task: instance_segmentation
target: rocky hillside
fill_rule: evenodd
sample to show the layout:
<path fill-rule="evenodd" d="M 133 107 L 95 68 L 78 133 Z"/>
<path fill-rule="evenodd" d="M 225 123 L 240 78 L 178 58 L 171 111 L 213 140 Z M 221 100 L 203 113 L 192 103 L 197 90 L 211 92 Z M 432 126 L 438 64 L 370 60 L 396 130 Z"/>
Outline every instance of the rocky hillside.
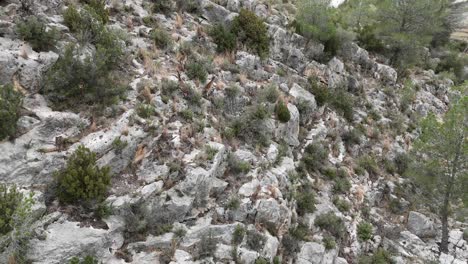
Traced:
<path fill-rule="evenodd" d="M 449 254 L 439 252 L 441 223 L 435 214 L 417 204 L 418 189 L 403 174 L 413 142 L 418 135 L 417 120 L 431 112 L 441 115 L 447 111 L 454 82 L 429 70 L 410 70 L 404 82 L 397 70 L 385 64 L 386 59 L 371 54 L 354 43 L 348 43 L 337 56 L 327 57 L 323 45 L 294 33 L 290 26 L 296 7 L 287 1 L 217 0 L 179 1 L 179 10 L 151 7 L 151 0 L 107 1 L 104 15 L 89 1 L 42 0 L 38 1 L 0 0 L 0 85 L 7 85 L 22 96 L 20 114 L 14 134 L 0 142 L 0 182 L 16 187 L 26 201 L 13 218 L 2 221 L 11 221 L 11 230 L 1 230 L 0 263 L 122 263 L 335 263 L 468 263 L 467 220 L 462 217 L 449 219 Z M 18 25 L 28 15 L 45 22 L 47 32 L 55 31 L 57 42 L 50 48 L 35 44 L 18 35 Z M 227 33 L 217 40 L 212 28 L 219 24 L 235 25 L 246 32 L 246 40 L 233 52 L 220 53 L 221 42 L 229 45 Z M 251 47 L 250 39 L 260 38 L 261 27 L 252 35 L 247 29 L 256 22 L 247 10 L 264 20 L 268 37 L 268 53 L 263 53 L 264 46 Z M 85 35 L 80 29 L 88 21 L 95 34 Z M 89 177 L 74 181 L 74 175 L 82 175 L 82 170 L 100 180 Z M 86 91 L 97 85 L 107 88 L 105 93 Z M 0 207 L 0 214 L 7 215 L 8 207 Z M 246 20 L 237 18 L 244 11 Z M 76 191 L 85 184 L 85 192 Z M 103 101 L 98 107 L 93 100 Z"/>

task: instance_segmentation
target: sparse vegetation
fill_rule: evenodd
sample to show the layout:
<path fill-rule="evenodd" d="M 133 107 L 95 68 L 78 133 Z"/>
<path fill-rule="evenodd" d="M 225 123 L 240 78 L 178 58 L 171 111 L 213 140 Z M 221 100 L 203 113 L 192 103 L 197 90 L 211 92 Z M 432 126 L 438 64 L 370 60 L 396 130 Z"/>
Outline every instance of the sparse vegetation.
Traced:
<path fill-rule="evenodd" d="M 0 140 L 2 140 L 9 137 L 13 137 L 16 133 L 17 122 L 20 116 L 20 110 L 22 103 L 22 95 L 14 89 L 12 85 L 9 84 L 5 85 L 0 85 Z"/>
<path fill-rule="evenodd" d="M 106 195 L 108 187 L 110 184 L 110 168 L 108 167 L 99 168 L 96 164 L 97 158 L 95 153 L 94 153 L 84 146 L 80 145 L 67 162 L 67 166 L 62 170 L 55 173 L 54 175 L 58 185 L 57 192 L 57 196 L 62 203 L 71 204 L 75 204 L 81 202 L 101 201 Z"/>

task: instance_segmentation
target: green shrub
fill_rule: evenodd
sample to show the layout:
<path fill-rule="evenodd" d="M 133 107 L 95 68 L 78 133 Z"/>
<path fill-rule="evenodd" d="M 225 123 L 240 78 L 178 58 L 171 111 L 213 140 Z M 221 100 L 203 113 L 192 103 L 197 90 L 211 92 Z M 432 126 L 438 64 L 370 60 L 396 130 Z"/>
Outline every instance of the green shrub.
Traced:
<path fill-rule="evenodd" d="M 113 42 L 109 43 L 109 32 L 112 32 L 104 26 L 109 21 L 107 10 L 98 8 L 102 5 L 101 0 L 93 0 L 94 4 L 98 11 L 95 10 L 93 6 L 85 5 L 85 7 L 78 11 L 75 6 L 71 5 L 68 9 L 66 9 L 63 15 L 65 24 L 81 43 L 91 43 L 91 44 L 104 46 L 108 49 L 120 49 L 120 44 Z M 115 57 L 117 54 L 113 54 Z"/>
<path fill-rule="evenodd" d="M 343 89 L 341 88 L 337 88 L 334 92 L 333 97 L 331 101 L 331 106 L 337 111 L 342 114 L 345 119 L 349 121 L 353 121 L 353 107 L 355 103 L 354 97 Z"/>
<path fill-rule="evenodd" d="M 117 154 L 121 154 L 122 150 L 128 145 L 128 142 L 126 141 L 121 140 L 119 135 L 119 137 L 115 138 L 113 142 L 112 141 L 112 146 L 114 150 Z"/>
<path fill-rule="evenodd" d="M 239 209 L 240 205 L 240 201 L 238 197 L 232 197 L 228 202 L 226 207 L 229 209 L 234 210 Z"/>
<path fill-rule="evenodd" d="M 299 223 L 296 227 L 292 228 L 289 229 L 289 235 L 296 240 L 304 241 L 308 241 L 308 238 L 310 234 L 310 230 L 309 230 L 308 226 L 305 225 L 301 223 Z"/>
<path fill-rule="evenodd" d="M 72 264 L 97 264 L 99 263 L 97 259 L 95 257 L 91 256 L 87 256 L 81 259 L 77 257 L 74 257 L 67 263 Z"/>
<path fill-rule="evenodd" d="M 258 251 L 262 250 L 266 242 L 266 239 L 264 235 L 263 235 L 259 232 L 255 230 L 248 230 L 246 234 L 246 240 L 247 246 L 251 249 L 255 251 Z"/>
<path fill-rule="evenodd" d="M 104 24 L 107 24 L 109 21 L 109 11 L 105 6 L 105 0 L 87 0 L 87 4 L 85 7 L 86 9 L 87 7 L 90 12 L 94 12 L 97 18 L 99 18 L 100 22 Z"/>
<path fill-rule="evenodd" d="M 260 257 L 256 259 L 254 263 L 255 264 L 269 264 L 269 261 L 266 259 L 262 257 Z"/>
<path fill-rule="evenodd" d="M 162 29 L 156 28 L 157 29 L 153 29 L 150 34 L 151 39 L 153 40 L 156 46 L 160 49 L 168 49 L 172 47 L 173 43 L 171 36 L 166 31 Z"/>
<path fill-rule="evenodd" d="M 237 45 L 236 35 L 229 30 L 229 29 L 224 26 L 220 24 L 218 24 L 211 28 L 210 32 L 209 30 L 209 35 L 212 37 L 214 42 L 217 46 L 217 52 L 221 53 L 234 51 L 236 49 Z"/>
<path fill-rule="evenodd" d="M 58 37 L 58 33 L 56 29 L 52 28 L 48 30 L 46 24 L 34 16 L 31 16 L 18 23 L 16 29 L 16 33 L 24 40 L 30 43 L 32 49 L 38 52 L 43 51 L 47 51 L 55 47 Z"/>
<path fill-rule="evenodd" d="M 69 29 L 72 33 L 76 32 L 80 29 L 81 25 L 81 21 L 82 19 L 80 14 L 75 6 L 76 5 L 71 5 L 63 12 L 64 23 Z"/>
<path fill-rule="evenodd" d="M 377 163 L 373 157 L 369 155 L 368 155 L 361 157 L 358 161 L 358 165 L 363 169 L 367 171 L 371 177 L 376 177 L 379 171 L 379 168 Z"/>
<path fill-rule="evenodd" d="M 278 99 L 280 94 L 276 85 L 267 85 L 269 86 L 265 87 L 261 94 L 262 100 L 264 100 L 270 103 L 275 103 Z"/>
<path fill-rule="evenodd" d="M 287 123 L 290 120 L 291 116 L 288 108 L 284 102 L 283 101 L 279 101 L 276 105 L 275 110 L 277 119 L 281 122 L 283 123 Z"/>
<path fill-rule="evenodd" d="M 189 78 L 193 80 L 197 80 L 203 83 L 206 82 L 208 74 L 206 65 L 202 62 L 200 60 L 192 59 L 191 59 L 186 67 L 186 73 Z"/>
<path fill-rule="evenodd" d="M 343 177 L 338 177 L 335 179 L 335 183 L 333 186 L 333 192 L 336 193 L 346 193 L 351 188 L 351 184 L 347 178 Z"/>
<path fill-rule="evenodd" d="M 199 244 L 199 248 L 198 257 L 200 259 L 202 259 L 213 256 L 216 250 L 217 246 L 217 242 L 210 231 L 208 235 L 203 235 Z"/>
<path fill-rule="evenodd" d="M 9 188 L 4 184 L 0 184 L 0 235 L 4 235 L 8 233 L 13 229 L 14 223 L 14 218 L 15 212 L 21 203 L 24 195 L 17 190 L 16 186 L 12 186 Z"/>
<path fill-rule="evenodd" d="M 160 13 L 167 15 L 174 10 L 173 2 L 175 2 L 172 0 L 152 0 L 153 4 L 153 9 L 152 7 L 153 12 Z"/>
<path fill-rule="evenodd" d="M 22 103 L 22 95 L 14 89 L 12 85 L 9 84 L 5 85 L 0 85 L 0 141 L 8 137 L 12 137 L 15 135 L 17 122 L 20 116 L 19 110 L 20 110 Z"/>
<path fill-rule="evenodd" d="M 357 228 L 357 232 L 358 238 L 362 241 L 367 241 L 371 239 L 373 235 L 373 228 L 371 224 L 366 222 L 362 222 L 358 224 Z"/>
<path fill-rule="evenodd" d="M 58 185 L 57 189 L 58 191 L 57 196 L 62 203 L 76 203 L 80 201 L 89 202 L 97 200 L 98 201 L 102 200 L 106 195 L 108 187 L 110 184 L 110 168 L 108 167 L 99 168 L 96 164 L 97 159 L 96 154 L 91 151 L 82 145 L 81 144 L 68 160 L 66 168 L 61 171 L 55 173 L 55 177 Z"/>
<path fill-rule="evenodd" d="M 384 43 L 378 38 L 376 31 L 376 26 L 374 25 L 366 25 L 358 32 L 358 36 L 357 39 L 360 45 L 367 50 L 379 53 L 382 53 L 385 49 Z"/>
<path fill-rule="evenodd" d="M 194 14 L 197 14 L 201 12 L 201 6 L 199 0 L 176 0 L 176 6 L 178 11 L 181 12 L 186 12 Z"/>
<path fill-rule="evenodd" d="M 242 242 L 246 232 L 244 227 L 240 225 L 237 225 L 233 233 L 232 242 L 234 245 L 238 245 Z"/>
<path fill-rule="evenodd" d="M 411 164 L 411 159 L 409 155 L 404 153 L 400 153 L 395 156 L 394 160 L 393 160 L 396 167 L 396 170 L 399 175 L 403 175 L 406 171 L 408 169 L 410 162 Z"/>
<path fill-rule="evenodd" d="M 281 242 L 282 248 L 283 246 L 284 251 L 283 251 L 286 256 L 294 256 L 294 253 L 298 252 L 300 248 L 299 249 L 299 244 L 298 240 L 289 234 L 285 234 L 282 239 Z"/>
<path fill-rule="evenodd" d="M 338 210 L 342 212 L 346 212 L 350 210 L 351 206 L 351 204 L 347 201 L 343 199 L 338 198 L 340 197 L 335 197 L 333 200 L 334 205 L 338 208 Z"/>
<path fill-rule="evenodd" d="M 324 245 L 326 250 L 330 250 L 336 248 L 336 244 L 335 239 L 331 236 L 324 236 L 322 240 L 322 241 Z"/>
<path fill-rule="evenodd" d="M 321 170 L 328 160 L 328 151 L 321 145 L 317 143 L 313 143 L 306 146 L 301 162 L 305 165 L 305 168 L 309 171 L 317 171 Z"/>
<path fill-rule="evenodd" d="M 373 255 L 369 256 L 361 256 L 358 261 L 359 264 L 391 264 L 395 262 L 392 260 L 392 256 L 389 252 L 382 248 L 379 248 Z"/>
<path fill-rule="evenodd" d="M 330 97 L 329 90 L 326 86 L 319 82 L 318 78 L 316 76 L 312 76 L 308 78 L 308 83 L 307 88 L 314 96 L 316 100 L 318 106 L 322 106 L 328 102 Z"/>
<path fill-rule="evenodd" d="M 117 102 L 124 92 L 126 88 L 123 84 L 123 79 L 117 75 L 116 71 L 121 59 L 123 53 L 120 45 L 118 36 L 114 32 L 102 31 L 94 53 L 81 58 L 84 52 L 75 45 L 70 45 L 66 47 L 64 52 L 46 74 L 43 91 L 54 105 L 54 107 L 59 109 L 74 108 L 79 105 L 90 105 L 94 104 L 105 105 L 109 105 Z"/>
<path fill-rule="evenodd" d="M 141 118 L 145 118 L 145 119 L 149 118 L 155 114 L 156 112 L 155 108 L 151 105 L 145 104 L 138 104 L 136 107 L 136 111 L 137 115 L 141 117 Z"/>
<path fill-rule="evenodd" d="M 247 46 L 247 47 L 255 52 L 262 58 L 265 58 L 269 53 L 269 38 L 267 28 L 263 21 L 253 12 L 242 8 L 239 14 L 233 21 L 232 24 L 232 32 L 236 35 L 238 40 Z"/>
<path fill-rule="evenodd" d="M 233 154 L 229 154 L 228 158 L 228 162 L 229 170 L 234 173 L 237 174 L 242 174 L 240 173 L 246 174 L 250 171 L 251 167 L 250 163 L 239 159 Z"/>
<path fill-rule="evenodd" d="M 323 214 L 316 217 L 314 224 L 327 232 L 335 237 L 335 238 L 340 239 L 344 237 L 346 233 L 346 229 L 343 220 L 332 212 L 328 212 L 328 213 Z"/>
<path fill-rule="evenodd" d="M 307 213 L 313 213 L 315 210 L 315 196 L 311 189 L 309 188 L 305 188 L 305 190 L 303 190 L 297 193 L 296 194 L 297 211 L 298 215 L 304 215 Z"/>
<path fill-rule="evenodd" d="M 354 129 L 347 131 L 344 133 L 341 136 L 344 143 L 347 147 L 349 147 L 353 145 L 357 145 L 361 143 L 361 139 L 362 133 L 359 129 L 354 128 Z"/>

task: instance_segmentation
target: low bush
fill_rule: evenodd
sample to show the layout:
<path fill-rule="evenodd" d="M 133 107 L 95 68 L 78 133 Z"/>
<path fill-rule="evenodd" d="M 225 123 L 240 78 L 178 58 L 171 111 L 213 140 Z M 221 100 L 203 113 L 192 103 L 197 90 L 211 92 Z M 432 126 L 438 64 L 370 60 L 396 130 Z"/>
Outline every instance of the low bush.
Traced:
<path fill-rule="evenodd" d="M 309 227 L 301 223 L 299 223 L 296 227 L 292 228 L 289 229 L 289 235 L 296 240 L 303 241 L 308 241 L 309 239 L 310 232 Z"/>
<path fill-rule="evenodd" d="M 268 85 L 261 91 L 261 95 L 262 101 L 265 101 L 271 103 L 275 103 L 278 99 L 280 94 L 276 85 Z"/>
<path fill-rule="evenodd" d="M 288 108 L 284 102 L 283 101 L 279 101 L 276 105 L 275 107 L 275 111 L 277 119 L 281 122 L 283 123 L 287 123 L 290 120 L 291 116 Z"/>
<path fill-rule="evenodd" d="M 240 199 L 237 197 L 231 197 L 228 202 L 226 206 L 228 209 L 235 210 L 239 209 L 240 205 Z"/>
<path fill-rule="evenodd" d="M 106 25 L 109 21 L 109 11 L 106 7 L 106 0 L 87 0 L 87 4 L 86 4 L 85 8 L 87 8 L 89 12 L 94 12 L 95 16 L 95 17 L 99 18 L 100 22 Z"/>
<path fill-rule="evenodd" d="M 138 104 L 135 109 L 138 116 L 145 119 L 149 118 L 155 114 L 156 112 L 155 108 L 151 105 L 145 104 Z"/>
<path fill-rule="evenodd" d="M 16 210 L 20 205 L 23 198 L 23 194 L 19 192 L 16 186 L 7 187 L 5 184 L 0 184 L 0 235 L 4 235 L 8 233 L 13 229 L 14 225 L 14 217 Z"/>
<path fill-rule="evenodd" d="M 201 60 L 192 58 L 193 59 L 190 59 L 186 67 L 186 73 L 189 78 L 193 80 L 197 80 L 203 83 L 206 82 L 208 74 L 206 64 L 202 61 Z"/>
<path fill-rule="evenodd" d="M 371 224 L 367 222 L 362 222 L 358 224 L 357 228 L 357 232 L 358 238 L 362 241 L 367 241 L 371 239 L 373 235 L 373 228 Z"/>
<path fill-rule="evenodd" d="M 233 233 L 232 239 L 232 243 L 235 245 L 239 245 L 243 240 L 246 232 L 244 227 L 240 225 L 237 225 Z"/>
<path fill-rule="evenodd" d="M 333 192 L 336 193 L 346 193 L 351 188 L 351 184 L 348 178 L 349 176 L 345 170 L 341 169 L 340 169 L 338 170 L 337 171 L 337 176 L 334 180 L 335 183 L 333 187 Z"/>
<path fill-rule="evenodd" d="M 76 45 L 70 45 L 66 47 L 64 52 L 46 74 L 45 79 L 45 83 L 42 91 L 46 94 L 48 99 L 52 102 L 54 107 L 60 109 L 75 108 L 80 105 L 108 105 L 116 103 L 124 93 L 126 87 L 122 78 L 118 76 L 116 72 L 122 53 L 117 35 L 107 31 L 106 36 L 105 43 L 97 44 L 96 49 L 92 54 L 85 55 L 83 51 Z M 83 54 L 85 58 L 80 58 Z"/>
<path fill-rule="evenodd" d="M 229 170 L 235 174 L 246 174 L 250 171 L 251 167 L 250 163 L 245 161 L 243 161 L 237 158 L 234 154 L 230 154 L 228 157 L 228 164 Z"/>
<path fill-rule="evenodd" d="M 324 245 L 326 250 L 336 249 L 334 248 L 336 248 L 336 244 L 335 239 L 331 236 L 324 236 L 322 240 L 322 241 Z"/>
<path fill-rule="evenodd" d="M 239 117 L 232 120 L 226 129 L 224 135 L 227 139 L 234 137 L 245 140 L 245 141 L 263 146 L 268 146 L 272 134 L 265 130 L 264 124 L 264 120 L 271 115 L 269 108 L 262 104 L 255 104 L 247 108 L 243 115 Z"/>
<path fill-rule="evenodd" d="M 55 47 L 56 43 L 58 39 L 58 31 L 54 28 L 48 29 L 45 23 L 41 21 L 35 16 L 31 16 L 18 23 L 16 27 L 16 32 L 20 37 L 22 39 L 28 42 L 31 46 L 33 50 L 39 52 L 43 51 L 47 51 Z"/>
<path fill-rule="evenodd" d="M 374 25 L 365 25 L 358 33 L 357 39 L 359 44 L 364 48 L 369 51 L 372 51 L 377 53 L 381 53 L 385 51 L 385 46 L 381 39 L 378 38 L 376 31 L 376 26 Z"/>
<path fill-rule="evenodd" d="M 350 210 L 351 208 L 351 204 L 347 201 L 343 199 L 338 198 L 340 197 L 335 197 L 333 200 L 334 205 L 338 208 L 338 210 L 342 212 L 346 212 Z"/>
<path fill-rule="evenodd" d="M 327 104 L 331 107 L 336 111 L 343 115 L 346 120 L 351 121 L 353 120 L 353 108 L 355 101 L 354 97 L 342 87 L 338 87 L 334 89 L 331 89 L 325 86 L 318 82 L 317 78 L 309 78 L 308 83 L 308 90 L 312 92 L 314 95 L 318 105 L 321 106 Z"/>
<path fill-rule="evenodd" d="M 58 186 L 57 193 L 60 202 L 67 204 L 77 203 L 81 201 L 85 202 L 100 201 L 104 199 L 107 193 L 107 190 L 110 184 L 110 168 L 108 167 L 99 168 L 96 164 L 97 158 L 95 153 L 82 145 L 81 144 L 68 160 L 66 166 L 63 170 L 59 171 L 54 174 Z"/>
<path fill-rule="evenodd" d="M 295 198 L 296 198 L 297 210 L 298 215 L 302 216 L 306 214 L 307 213 L 313 213 L 315 210 L 315 196 L 311 188 L 303 188 L 306 190 L 302 190 L 296 193 Z"/>
<path fill-rule="evenodd" d="M 269 264 L 270 262 L 266 259 L 262 257 L 260 257 L 256 259 L 254 263 L 255 264 Z"/>
<path fill-rule="evenodd" d="M 79 257 L 74 257 L 67 263 L 70 264 L 98 264 L 99 262 L 95 257 L 91 256 L 87 256 L 85 257 L 80 259 Z"/>
<path fill-rule="evenodd" d="M 172 47 L 173 43 L 173 41 L 171 37 L 168 32 L 162 29 L 156 28 L 157 29 L 153 29 L 150 34 L 151 39 L 153 40 L 157 48 L 158 47 L 160 49 L 165 49 L 163 50 L 169 49 Z"/>
<path fill-rule="evenodd" d="M 186 12 L 194 14 L 199 14 L 201 11 L 201 2 L 200 4 L 199 0 L 176 0 L 176 5 L 178 12 Z"/>
<path fill-rule="evenodd" d="M 284 250 L 284 255 L 289 256 L 294 256 L 294 253 L 298 252 L 300 249 L 298 240 L 294 237 L 288 234 L 285 234 L 282 239 L 281 242 L 282 246 Z"/>
<path fill-rule="evenodd" d="M 357 145 L 361 143 L 361 139 L 362 133 L 363 132 L 358 129 L 354 128 L 354 129 L 347 131 L 341 135 L 342 139 L 344 143 L 348 148 L 352 146 L 353 145 Z"/>
<path fill-rule="evenodd" d="M 174 11 L 174 9 L 173 0 L 150 0 L 153 2 L 153 6 L 152 8 L 153 12 L 160 13 L 167 15 L 173 11 Z"/>
<path fill-rule="evenodd" d="M 203 235 L 200 242 L 199 241 L 199 246 L 198 259 L 203 259 L 205 258 L 214 256 L 217 247 L 217 243 L 216 239 L 215 239 L 210 231 L 209 235 Z"/>
<path fill-rule="evenodd" d="M 372 156 L 368 155 L 367 155 L 360 158 L 359 157 L 358 163 L 359 167 L 360 167 L 363 169 L 368 172 L 371 177 L 375 177 L 379 173 L 379 169 L 378 165 L 376 161 Z"/>
<path fill-rule="evenodd" d="M 375 253 L 369 256 L 361 256 L 358 261 L 359 264 L 392 264 L 395 262 L 392 260 L 392 256 L 389 252 L 382 248 L 379 248 Z"/>
<path fill-rule="evenodd" d="M 314 224 L 319 227 L 323 230 L 328 232 L 331 235 L 338 239 L 340 239 L 344 237 L 346 233 L 346 228 L 342 219 L 334 214 L 333 212 L 330 212 L 323 214 L 316 217 Z"/>
<path fill-rule="evenodd" d="M 327 164 L 328 158 L 328 151 L 321 145 L 317 143 L 312 143 L 314 144 L 310 144 L 305 147 L 303 156 L 301 160 L 301 161 L 305 166 L 305 168 L 309 171 L 319 171 Z"/>
<path fill-rule="evenodd" d="M 238 40 L 242 43 L 246 45 L 249 49 L 253 51 L 262 58 L 268 57 L 269 51 L 269 37 L 266 25 L 255 13 L 246 9 L 241 9 L 238 16 L 233 20 L 232 25 L 232 32 L 236 35 Z"/>
<path fill-rule="evenodd" d="M 12 85 L 9 84 L 5 85 L 0 85 L 0 141 L 8 137 L 13 137 L 16 133 L 17 122 L 20 116 L 20 109 L 22 105 L 22 97 L 21 93 L 17 92 Z"/>
<path fill-rule="evenodd" d="M 266 242 L 266 239 L 264 235 L 263 235 L 259 232 L 255 230 L 248 230 L 246 233 L 246 240 L 247 246 L 251 249 L 255 251 L 261 251 L 263 248 Z"/>
<path fill-rule="evenodd" d="M 222 53 L 227 52 L 231 52 L 235 50 L 237 46 L 237 42 L 236 35 L 233 33 L 226 27 L 220 24 L 218 24 L 211 28 L 210 32 L 209 30 L 209 35 L 213 38 L 213 42 L 217 45 L 217 52 Z"/>
<path fill-rule="evenodd" d="M 117 154 L 121 154 L 122 150 L 128 145 L 128 142 L 123 140 L 121 140 L 120 136 L 116 138 L 115 138 L 113 142 L 112 141 L 112 146 L 114 150 Z"/>

